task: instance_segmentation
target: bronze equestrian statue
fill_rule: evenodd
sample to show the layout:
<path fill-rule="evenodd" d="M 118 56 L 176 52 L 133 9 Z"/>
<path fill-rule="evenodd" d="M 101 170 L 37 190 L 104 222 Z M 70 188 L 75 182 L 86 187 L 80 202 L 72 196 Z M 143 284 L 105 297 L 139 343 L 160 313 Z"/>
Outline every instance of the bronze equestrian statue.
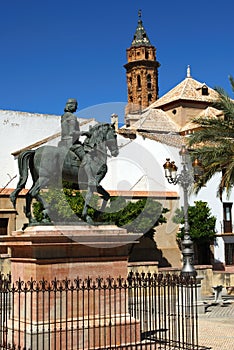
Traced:
<path fill-rule="evenodd" d="M 29 190 L 26 196 L 26 201 L 25 214 L 29 221 L 29 224 L 33 222 L 31 211 L 31 207 L 32 199 L 34 198 L 41 202 L 45 209 L 45 213 L 49 215 L 49 210 L 39 191 L 60 184 L 62 184 L 62 180 L 77 184 L 79 189 L 86 190 L 85 200 L 82 217 L 87 223 L 92 223 L 91 219 L 87 214 L 88 206 L 94 192 L 99 193 L 103 200 L 103 208 L 111 196 L 100 184 L 101 180 L 104 178 L 107 172 L 107 165 L 108 149 L 112 157 L 116 157 L 119 152 L 117 142 L 117 136 L 113 125 L 106 123 L 98 123 L 85 132 L 80 131 L 79 124 L 76 116 L 73 114 L 77 108 L 77 101 L 74 99 L 68 99 L 64 112 L 65 112 L 61 117 L 61 139 L 57 147 L 53 146 L 43 146 L 33 150 L 27 150 L 21 153 L 18 158 L 19 180 L 16 188 L 9 197 L 15 207 L 18 194 L 24 188 L 28 178 L 29 170 L 33 181 L 33 185 Z M 79 140 L 80 136 L 86 136 L 83 143 Z"/>

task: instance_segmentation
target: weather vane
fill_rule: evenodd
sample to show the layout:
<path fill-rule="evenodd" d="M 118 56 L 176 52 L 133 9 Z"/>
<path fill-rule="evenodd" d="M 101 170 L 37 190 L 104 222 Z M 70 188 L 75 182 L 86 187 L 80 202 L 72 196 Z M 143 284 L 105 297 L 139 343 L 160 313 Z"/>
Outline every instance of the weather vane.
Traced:
<path fill-rule="evenodd" d="M 139 9 L 138 14 L 139 19 L 141 19 L 142 13 L 141 9 Z"/>

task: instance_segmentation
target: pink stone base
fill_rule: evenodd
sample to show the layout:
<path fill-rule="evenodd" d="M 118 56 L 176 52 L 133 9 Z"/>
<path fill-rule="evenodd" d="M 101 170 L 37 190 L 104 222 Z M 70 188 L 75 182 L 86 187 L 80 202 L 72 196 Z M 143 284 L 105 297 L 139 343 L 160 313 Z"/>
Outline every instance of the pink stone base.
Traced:
<path fill-rule="evenodd" d="M 40 226 L 27 228 L 24 232 L 18 231 L 13 232 L 11 237 L 0 237 L 2 244 L 11 248 L 11 263 L 12 283 L 20 279 L 25 282 L 32 279 L 38 281 L 44 279 L 49 282 L 56 279 L 61 281 L 67 279 L 74 281 L 77 277 L 83 281 L 88 277 L 94 280 L 98 277 L 105 279 L 110 276 L 116 280 L 119 276 L 126 279 L 128 271 L 128 253 L 130 248 L 141 235 L 131 234 L 115 226 L 93 226 L 83 225 L 81 226 Z M 57 342 L 67 349 L 78 348 L 86 349 L 95 348 L 104 349 L 108 346 L 140 342 L 140 327 L 139 322 L 132 319 L 129 323 L 130 316 L 126 312 L 123 300 L 127 301 L 127 291 L 120 292 L 118 297 L 121 305 L 116 307 L 118 301 L 112 289 L 109 293 L 109 305 L 101 308 L 99 312 L 93 314 L 88 311 L 88 307 L 83 307 L 83 314 L 75 313 L 74 308 L 67 308 L 67 322 L 51 321 L 50 314 L 47 307 L 42 308 L 40 300 L 37 300 L 37 307 L 33 300 L 32 307 L 32 317 L 24 319 L 23 313 L 18 312 L 19 307 L 15 307 L 13 330 L 17 330 L 17 324 L 23 324 L 28 334 L 34 338 L 28 338 L 34 342 L 38 339 L 36 333 L 38 331 L 38 337 L 44 337 L 48 344 L 52 342 Z M 50 328 L 50 342 L 44 330 L 37 329 L 34 335 L 31 325 L 43 324 Z M 85 293 L 82 302 L 90 307 L 90 301 Z M 71 328 L 76 327 L 77 337 L 73 340 Z M 50 301 L 52 306 L 56 297 L 52 293 Z M 24 305 L 23 293 L 20 297 L 20 305 Z M 117 316 L 113 317 L 114 309 Z M 73 321 L 68 321 L 72 315 Z M 99 294 L 99 303 L 102 298 Z M 52 331 L 58 328 L 59 332 Z M 105 308 L 106 315 L 102 313 Z M 22 335 L 22 345 L 24 340 Z"/>
<path fill-rule="evenodd" d="M 126 230 L 113 226 L 106 225 L 100 226 L 93 226 L 83 225 L 81 226 L 39 226 L 27 228 L 24 232 L 20 231 L 13 232 L 11 236 L 0 238 L 1 243 L 11 248 L 11 265 L 12 281 L 17 281 L 19 277 L 24 281 L 28 281 L 32 278 L 38 281 L 43 278 L 49 281 L 55 278 L 60 279 L 65 279 L 66 277 L 71 280 L 78 277 L 82 279 L 87 277 L 96 278 L 99 276 L 105 278 L 110 276 L 114 278 L 127 276 L 127 264 L 129 247 L 136 242 L 140 235 L 126 233 Z"/>

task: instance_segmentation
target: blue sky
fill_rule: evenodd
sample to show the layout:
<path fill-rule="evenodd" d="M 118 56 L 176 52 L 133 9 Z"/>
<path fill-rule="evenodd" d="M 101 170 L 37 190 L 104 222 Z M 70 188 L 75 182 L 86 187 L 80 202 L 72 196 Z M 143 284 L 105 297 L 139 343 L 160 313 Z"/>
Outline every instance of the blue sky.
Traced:
<path fill-rule="evenodd" d="M 228 76 L 234 74 L 234 35 L 233 24 L 234 0 L 213 1 L 207 0 L 186 1 L 124 0 L 113 1 L 45 0 L 0 0 L 0 41 L 1 45 L 0 76 L 0 109 L 4 109 L 53 114 L 62 114 L 66 99 L 75 96 L 79 102 L 79 109 L 89 111 L 91 106 L 103 104 L 109 106 L 113 102 L 113 113 L 118 111 L 118 106 L 126 104 L 127 98 L 125 71 L 123 66 L 126 62 L 126 49 L 130 46 L 137 25 L 138 9 L 142 9 L 142 20 L 151 42 L 157 49 L 157 59 L 161 64 L 159 71 L 159 91 L 160 97 L 185 78 L 187 65 L 191 65 L 191 76 L 211 87 L 220 86 L 231 92 Z M 108 119 L 111 107 L 96 119 Z"/>

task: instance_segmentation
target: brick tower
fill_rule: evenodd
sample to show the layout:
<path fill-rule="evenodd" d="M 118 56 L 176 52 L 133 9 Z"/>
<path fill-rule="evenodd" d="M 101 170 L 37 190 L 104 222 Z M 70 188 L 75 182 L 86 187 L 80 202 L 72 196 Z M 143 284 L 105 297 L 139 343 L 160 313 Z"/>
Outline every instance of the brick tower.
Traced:
<path fill-rule="evenodd" d="M 158 96 L 158 67 L 161 65 L 156 60 L 156 49 L 150 42 L 142 23 L 141 14 L 141 10 L 138 13 L 138 25 L 130 48 L 127 49 L 127 59 L 128 63 L 124 65 L 126 71 L 128 94 L 128 113 L 134 112 L 138 112 L 157 100 Z"/>

